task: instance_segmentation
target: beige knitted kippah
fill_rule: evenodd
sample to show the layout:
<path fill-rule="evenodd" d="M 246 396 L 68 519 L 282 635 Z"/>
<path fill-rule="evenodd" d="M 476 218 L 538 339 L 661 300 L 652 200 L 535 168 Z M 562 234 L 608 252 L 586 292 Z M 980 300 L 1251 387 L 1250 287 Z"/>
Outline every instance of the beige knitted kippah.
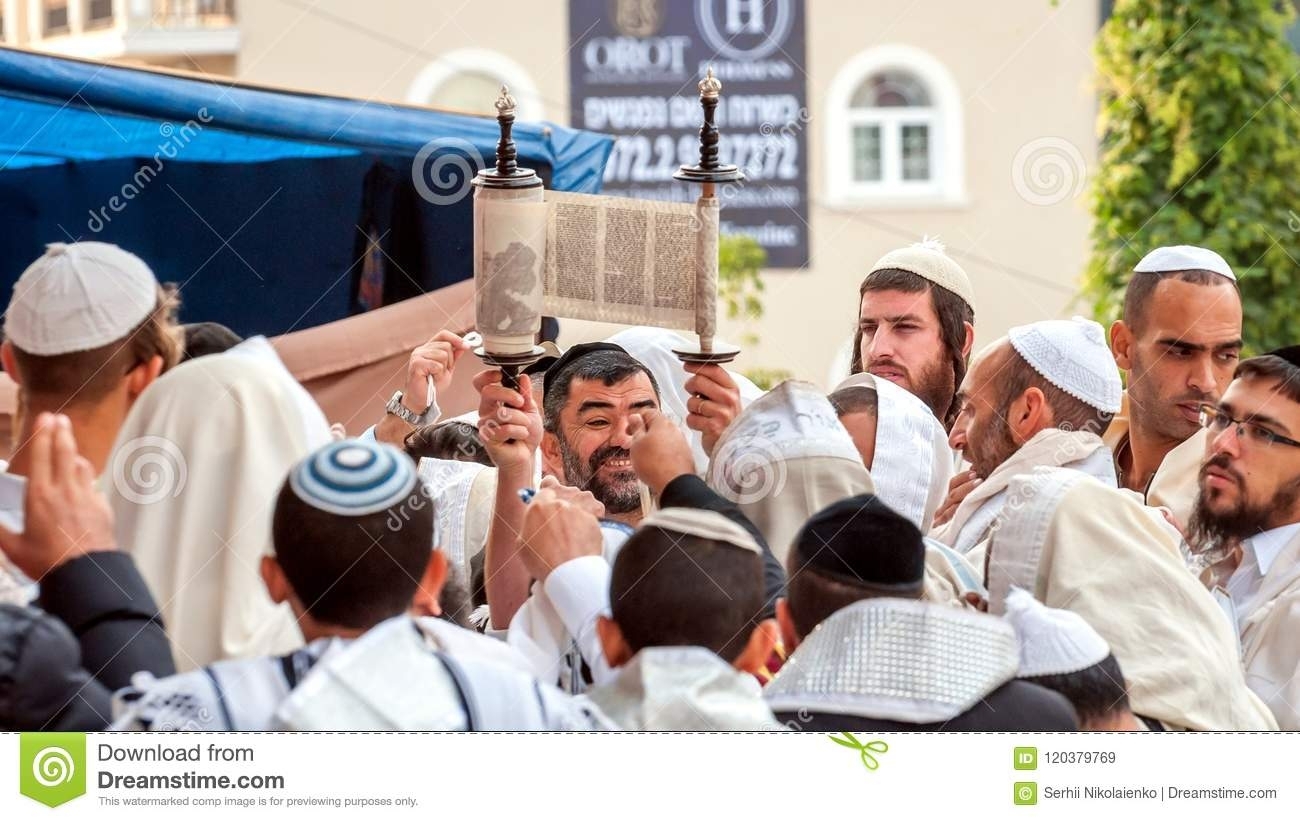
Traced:
<path fill-rule="evenodd" d="M 926 238 L 921 242 L 891 251 L 878 260 L 873 267 L 871 273 L 886 269 L 900 269 L 917 275 L 955 294 L 970 306 L 974 308 L 974 293 L 970 279 L 961 266 L 945 253 L 943 244 L 935 239 Z"/>

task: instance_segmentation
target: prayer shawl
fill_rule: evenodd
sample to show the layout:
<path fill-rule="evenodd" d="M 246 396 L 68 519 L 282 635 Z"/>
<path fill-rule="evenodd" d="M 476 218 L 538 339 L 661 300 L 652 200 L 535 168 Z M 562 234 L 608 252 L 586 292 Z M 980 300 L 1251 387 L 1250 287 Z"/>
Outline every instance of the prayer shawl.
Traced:
<path fill-rule="evenodd" d="M 589 690 L 585 696 L 606 716 L 625 731 L 762 731 L 783 729 L 764 702 L 758 682 L 753 676 L 739 672 L 715 654 L 702 647 L 647 647 L 638 652 L 607 684 Z"/>
<path fill-rule="evenodd" d="M 869 468 L 876 495 L 894 510 L 910 520 L 924 533 L 931 529 L 934 513 L 946 497 L 949 482 L 953 474 L 954 456 L 947 443 L 947 434 L 928 406 L 914 395 L 891 382 L 864 373 L 856 375 L 841 383 L 836 390 L 854 387 L 876 391 L 877 399 L 877 421 L 873 461 Z"/>
<path fill-rule="evenodd" d="M 436 619 L 413 619 L 402 615 L 382 623 L 317 665 L 277 710 L 276 727 L 299 731 L 467 731 L 559 731 L 613 728 L 607 720 L 526 673 L 527 665 L 508 645 Z"/>
<path fill-rule="evenodd" d="M 1073 469 L 1041 468 L 1012 480 L 1009 493 L 1018 503 L 1008 505 L 1004 523 L 990 539 L 988 580 L 990 613 L 1002 614 L 1011 587 L 1022 587 L 1045 605 L 1077 612 L 1106 640 L 1124 672 L 1134 713 L 1171 727 L 1195 730 L 1272 730 L 1277 725 L 1263 701 L 1249 689 L 1238 659 L 1234 634 L 1215 601 L 1178 558 L 1177 536 L 1156 510 L 1143 505 L 1134 497 Z"/>
<path fill-rule="evenodd" d="M 115 516 L 118 545 L 131 555 L 160 606 L 179 672 L 200 668 L 217 660 L 284 654 L 302 645 L 302 637 L 288 604 L 273 604 L 259 574 L 260 559 L 272 552 L 271 517 L 276 497 L 291 466 L 316 448 L 330 441 L 329 426 L 318 407 L 278 360 L 266 340 L 256 337 L 225 353 L 194 359 L 164 374 L 134 403 L 119 433 L 102 482 Z"/>
<path fill-rule="evenodd" d="M 542 681 L 555 684 L 571 694 L 585 690 L 581 667 L 585 661 L 593 683 L 600 684 L 612 678 L 613 672 L 606 661 L 595 627 L 597 616 L 609 613 L 608 591 L 611 569 L 618 552 L 633 530 L 618 522 L 602 521 L 603 557 L 587 557 L 566 563 L 554 569 L 544 583 L 533 583 L 530 595 L 513 617 L 503 639 L 527 661 L 529 672 Z"/>
<path fill-rule="evenodd" d="M 795 536 L 811 515 L 842 499 L 873 491 L 874 484 L 855 446 L 825 396 L 811 384 L 787 380 L 751 404 L 725 431 L 716 445 L 707 476 L 708 486 L 737 505 L 766 538 L 774 555 L 784 565 Z"/>
<path fill-rule="evenodd" d="M 1185 526 L 1189 521 L 1198 491 L 1199 470 L 1205 453 L 1206 431 L 1199 430 L 1168 453 L 1144 490 L 1143 496 L 1145 503 L 1151 506 L 1167 508 L 1181 525 Z M 1129 404 L 1126 392 L 1121 410 L 1114 418 L 1103 437 L 1114 456 L 1118 471 L 1118 455 L 1129 443 Z"/>
<path fill-rule="evenodd" d="M 1007 489 L 1015 477 L 1039 467 L 1067 467 L 1091 476 L 1111 487 L 1117 486 L 1113 461 L 1109 450 L 1098 436 L 1089 432 L 1071 431 L 1050 428 L 1038 432 L 997 468 L 961 502 L 950 521 L 929 534 L 935 539 L 954 548 L 959 554 L 968 554 L 997 528 L 1001 511 L 1008 501 Z"/>
<path fill-rule="evenodd" d="M 1242 659 L 1245 667 L 1247 683 L 1269 706 L 1282 730 L 1300 731 L 1300 535 L 1290 541 L 1274 560 L 1251 604 L 1259 603 L 1251 610 L 1242 612 Z"/>
<path fill-rule="evenodd" d="M 1182 526 L 1188 525 L 1199 491 L 1199 472 L 1206 450 L 1207 432 L 1201 429 L 1168 453 L 1147 487 L 1145 500 L 1148 505 L 1167 508 Z"/>
<path fill-rule="evenodd" d="M 113 722 L 109 729 L 117 731 L 264 731 L 272 728 L 275 711 L 316 663 L 345 647 L 348 640 L 331 637 L 317 640 L 284 656 L 219 661 L 201 669 L 157 679 L 147 673 L 136 673 L 130 686 L 119 691 L 113 697 Z"/>
<path fill-rule="evenodd" d="M 466 579 L 471 577 L 470 560 L 484 549 L 492 516 L 496 484 L 496 469 L 479 464 L 425 457 L 419 460 L 418 473 L 434 506 L 435 516 L 435 547 L 442 549 L 451 564 L 460 568 Z"/>
<path fill-rule="evenodd" d="M 717 444 L 708 477 L 709 487 L 736 504 L 765 536 L 776 558 L 785 566 L 794 537 L 812 515 L 841 500 L 875 491 L 875 482 L 826 397 L 807 383 L 787 381 L 749 406 L 725 432 Z M 937 545 L 927 545 L 924 599 L 940 603 L 962 604 L 961 593 L 982 588 L 967 583 L 975 578 L 973 570 L 955 565 L 960 558 L 939 550 Z M 905 488 L 901 464 L 890 473 L 895 479 L 896 499 L 909 506 L 913 516 L 922 516 L 925 503 L 919 501 L 921 495 Z"/>

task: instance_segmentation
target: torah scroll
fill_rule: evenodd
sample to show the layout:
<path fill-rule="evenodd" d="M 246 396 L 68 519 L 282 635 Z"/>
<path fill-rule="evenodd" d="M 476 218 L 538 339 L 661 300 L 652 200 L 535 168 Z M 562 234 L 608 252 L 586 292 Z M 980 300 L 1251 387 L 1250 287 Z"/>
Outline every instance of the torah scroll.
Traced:
<path fill-rule="evenodd" d="M 474 198 L 474 269 L 477 329 L 484 336 L 484 350 L 498 354 L 519 354 L 531 351 L 540 328 L 543 300 L 543 277 L 546 265 L 548 211 L 543 189 L 539 186 L 527 189 L 477 189 Z"/>
<path fill-rule="evenodd" d="M 717 282 L 717 200 L 703 200 L 697 205 L 547 191 L 547 242 L 545 292 L 545 311 L 551 315 L 616 323 L 698 331 L 702 321 L 712 328 Z M 700 315 L 707 308 L 707 321 Z"/>

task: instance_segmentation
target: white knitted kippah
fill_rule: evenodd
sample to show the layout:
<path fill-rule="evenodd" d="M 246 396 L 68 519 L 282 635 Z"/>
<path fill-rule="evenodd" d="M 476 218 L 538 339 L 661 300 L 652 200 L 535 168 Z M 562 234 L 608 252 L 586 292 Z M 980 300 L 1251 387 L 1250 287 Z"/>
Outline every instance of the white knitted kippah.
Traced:
<path fill-rule="evenodd" d="M 1134 269 L 1135 273 L 1159 273 L 1188 270 L 1206 270 L 1220 275 L 1234 282 L 1238 279 L 1228 263 L 1221 255 L 1210 249 L 1189 245 L 1178 245 L 1157 248 L 1147 253 Z"/>
<path fill-rule="evenodd" d="M 961 266 L 945 253 L 944 246 L 936 239 L 926 238 L 921 242 L 891 251 L 879 259 L 872 268 L 871 273 L 886 269 L 901 269 L 920 276 L 956 295 L 973 308 L 974 304 L 974 292 L 970 279 Z"/>
<path fill-rule="evenodd" d="M 1116 413 L 1120 409 L 1123 388 L 1116 364 L 1106 343 L 1105 333 L 1100 324 L 1076 315 L 1072 320 L 1047 320 L 1013 328 L 1007 333 L 1010 343 L 1020 356 L 1051 384 L 1083 402 L 1106 413 Z"/>
<path fill-rule="evenodd" d="M 1046 607 L 1023 589 L 1013 588 L 1006 600 L 1005 618 L 1014 628 L 1020 642 L 1020 664 L 1018 675 L 1022 677 L 1069 674 L 1080 671 L 1104 661 L 1112 653 L 1105 639 L 1079 615 L 1071 611 Z"/>
<path fill-rule="evenodd" d="M 30 265 L 15 284 L 4 322 L 5 336 L 24 352 L 44 357 L 99 348 L 124 338 L 156 308 L 158 284 L 151 270 L 140 258 L 116 246 L 98 242 L 50 243 L 44 255 Z"/>
<path fill-rule="evenodd" d="M 720 542 L 754 553 L 761 554 L 761 549 L 751 534 L 739 525 L 717 512 L 692 508 L 670 507 L 657 510 L 641 519 L 638 530 L 651 527 Z"/>

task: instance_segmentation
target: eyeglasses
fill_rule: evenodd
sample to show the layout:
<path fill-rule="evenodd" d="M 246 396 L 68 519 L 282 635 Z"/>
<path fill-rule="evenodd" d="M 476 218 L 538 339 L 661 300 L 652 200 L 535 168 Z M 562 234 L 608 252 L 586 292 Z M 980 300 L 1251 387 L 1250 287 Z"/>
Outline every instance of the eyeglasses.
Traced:
<path fill-rule="evenodd" d="M 1295 440 L 1273 432 L 1256 423 L 1234 419 L 1214 405 L 1202 404 L 1199 409 L 1199 422 L 1202 427 L 1215 433 L 1223 432 L 1233 425 L 1237 425 L 1237 435 L 1246 441 L 1265 446 L 1280 444 L 1300 448 L 1300 441 Z"/>

